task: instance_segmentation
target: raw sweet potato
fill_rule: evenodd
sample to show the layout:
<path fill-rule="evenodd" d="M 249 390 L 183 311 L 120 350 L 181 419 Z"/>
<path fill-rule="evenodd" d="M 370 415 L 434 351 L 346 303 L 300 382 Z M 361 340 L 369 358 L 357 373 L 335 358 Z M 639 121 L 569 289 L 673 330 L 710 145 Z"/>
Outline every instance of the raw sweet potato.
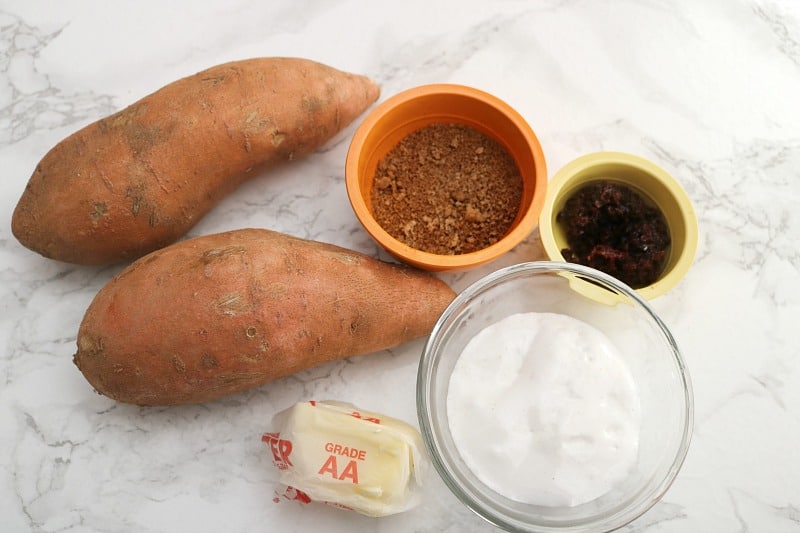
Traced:
<path fill-rule="evenodd" d="M 288 58 L 255 58 L 216 66 L 168 85 L 119 112 L 86 126 L 52 148 L 36 166 L 12 216 L 12 233 L 25 246 L 49 258 L 81 264 L 108 264 L 136 258 L 174 241 L 186 233 L 215 204 L 259 169 L 313 152 L 362 113 L 378 97 L 379 89 L 371 80 L 304 59 Z"/>
<path fill-rule="evenodd" d="M 188 239 L 160 249 L 134 262 L 100 290 L 88 308 L 79 329 L 74 362 L 96 391 L 118 401 L 143 405 L 172 405 L 204 402 L 248 389 L 324 362 L 385 349 L 428 334 L 442 311 L 453 300 L 454 292 L 439 278 L 403 265 L 387 263 L 333 245 L 296 238 L 267 230 L 245 229 Z"/>

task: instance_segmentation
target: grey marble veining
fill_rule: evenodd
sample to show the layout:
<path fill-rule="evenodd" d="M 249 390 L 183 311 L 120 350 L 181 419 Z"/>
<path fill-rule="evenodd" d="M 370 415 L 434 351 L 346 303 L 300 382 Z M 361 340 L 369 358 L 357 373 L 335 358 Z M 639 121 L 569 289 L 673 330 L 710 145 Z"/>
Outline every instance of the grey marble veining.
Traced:
<path fill-rule="evenodd" d="M 789 0 L 516 1 L 302 2 L 110 2 L 70 0 L 56 3 L 11 1 L 0 6 L 0 401 L 0 529 L 8 532 L 349 531 L 484 532 L 494 529 L 460 505 L 439 480 L 431 479 L 421 508 L 379 521 L 323 507 L 271 502 L 277 475 L 259 438 L 275 413 L 299 400 L 333 398 L 416 423 L 414 388 L 421 340 L 384 352 L 331 363 L 208 405 L 148 410 L 118 403 L 95 394 L 72 363 L 78 324 L 93 295 L 123 266 L 81 267 L 47 260 L 22 247 L 10 233 L 11 214 L 37 161 L 59 140 L 84 125 L 125 106 L 170 81 L 224 61 L 253 56 L 300 56 L 371 76 L 383 86 L 381 99 L 418 84 L 441 82 L 470 84 L 505 99 L 529 121 L 542 142 L 551 175 L 575 157 L 597 150 L 625 150 L 649 158 L 672 173 L 685 186 L 697 213 L 701 234 L 696 262 L 680 286 L 652 302 L 682 347 L 694 384 L 697 420 L 691 448 L 682 472 L 664 498 L 624 532 L 800 532 L 800 335 L 800 98 L 800 4 Z M 345 246 L 388 259 L 356 222 L 344 192 L 343 163 L 355 122 L 316 154 L 254 178 L 228 197 L 192 229 L 191 236 L 244 227 L 262 227 Z M 497 267 L 544 258 L 536 233 L 500 260 L 470 272 L 442 275 L 457 291 Z"/>

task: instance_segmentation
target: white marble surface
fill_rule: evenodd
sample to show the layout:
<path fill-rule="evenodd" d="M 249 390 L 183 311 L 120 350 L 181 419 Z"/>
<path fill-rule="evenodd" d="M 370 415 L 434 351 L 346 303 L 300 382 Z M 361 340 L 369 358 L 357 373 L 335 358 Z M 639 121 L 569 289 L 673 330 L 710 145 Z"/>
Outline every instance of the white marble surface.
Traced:
<path fill-rule="evenodd" d="M 384 98 L 409 87 L 430 82 L 465 83 L 493 93 L 515 106 L 540 135 L 551 175 L 569 160 L 596 149 L 629 151 L 654 160 L 680 179 L 695 204 L 702 231 L 695 265 L 677 288 L 652 303 L 680 342 L 695 384 L 696 430 L 686 464 L 666 497 L 625 531 L 646 532 L 800 532 L 800 274 L 800 4 L 792 0 L 503 1 L 499 2 L 410 0 L 400 3 L 313 0 L 137 2 L 10 0 L 0 3 L 0 446 L 0 531 L 222 532 L 284 531 L 479 532 L 493 529 L 459 505 L 440 482 L 428 485 L 424 506 L 405 514 L 377 520 L 322 507 L 306 507 L 270 501 L 276 476 L 259 438 L 275 412 L 304 398 L 334 398 L 415 422 L 414 383 L 421 340 L 387 352 L 329 364 L 213 404 L 169 409 L 139 409 L 94 394 L 72 363 L 78 323 L 95 292 L 121 267 L 91 268 L 53 262 L 24 249 L 10 233 L 11 213 L 38 159 L 62 137 L 179 77 L 227 60 L 256 56 L 302 56 L 373 77 L 381 84 Z M 258 225 L 345 246 L 386 258 L 356 222 L 343 187 L 343 162 L 354 124 L 321 151 L 276 172 L 262 175 L 230 196 L 191 231 L 193 235 Z M 477 271 L 441 276 L 456 289 L 501 266 L 544 257 L 536 234 L 505 257 Z"/>

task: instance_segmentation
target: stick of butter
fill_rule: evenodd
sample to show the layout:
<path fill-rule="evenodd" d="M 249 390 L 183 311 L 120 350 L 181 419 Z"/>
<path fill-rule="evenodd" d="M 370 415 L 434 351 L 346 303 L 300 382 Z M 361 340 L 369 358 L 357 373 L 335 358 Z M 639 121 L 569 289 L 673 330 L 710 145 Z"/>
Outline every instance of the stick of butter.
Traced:
<path fill-rule="evenodd" d="M 390 515 L 410 509 L 419 503 L 419 492 L 423 471 L 427 466 L 420 435 L 416 429 L 402 421 L 374 413 L 363 411 L 345 403 L 308 401 L 299 403 L 275 416 L 273 424 L 277 431 L 266 433 L 261 438 L 269 447 L 275 466 L 281 471 L 280 482 L 283 487 L 282 497 L 307 503 L 317 501 L 374 517 Z"/>

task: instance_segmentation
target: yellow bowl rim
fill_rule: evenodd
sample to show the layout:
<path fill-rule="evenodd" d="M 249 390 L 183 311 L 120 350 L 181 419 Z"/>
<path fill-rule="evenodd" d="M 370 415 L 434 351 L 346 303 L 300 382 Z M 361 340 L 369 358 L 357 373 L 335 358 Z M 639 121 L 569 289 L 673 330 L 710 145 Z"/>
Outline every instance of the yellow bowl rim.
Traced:
<path fill-rule="evenodd" d="M 680 219 L 686 228 L 686 239 L 673 268 L 652 285 L 635 290 L 644 298 L 650 300 L 662 295 L 676 286 L 687 273 L 693 263 L 697 250 L 699 237 L 698 222 L 690 199 L 681 184 L 662 168 L 649 160 L 633 154 L 615 151 L 602 151 L 583 155 L 565 165 L 554 175 L 549 184 L 546 198 L 539 219 L 539 231 L 542 244 L 548 258 L 553 261 L 565 261 L 555 241 L 553 225 L 553 209 L 563 190 L 581 173 L 588 168 L 602 164 L 619 164 L 640 170 L 657 180 L 669 191 L 680 213 Z M 596 294 L 598 290 L 587 285 L 586 290 Z M 640 187 L 646 191 L 646 183 Z"/>

